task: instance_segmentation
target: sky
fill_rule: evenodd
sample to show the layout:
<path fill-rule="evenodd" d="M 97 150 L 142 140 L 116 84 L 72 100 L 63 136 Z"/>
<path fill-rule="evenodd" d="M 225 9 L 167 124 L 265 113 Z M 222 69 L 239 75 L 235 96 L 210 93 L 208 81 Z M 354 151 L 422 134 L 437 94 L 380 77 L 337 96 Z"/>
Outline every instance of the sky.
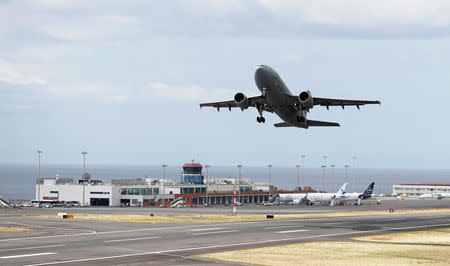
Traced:
<path fill-rule="evenodd" d="M 0 164 L 36 164 L 37 158 L 36 149 L 42 149 L 42 164 L 81 164 L 81 151 L 88 151 L 87 161 L 92 164 L 156 165 L 163 163 L 174 165 L 196 160 L 213 165 L 291 166 L 300 163 L 300 155 L 305 154 L 305 167 L 320 167 L 326 154 L 328 163 L 341 167 L 347 164 L 368 168 L 450 169 L 450 104 L 450 2 L 409 0 L 371 1 L 316 1 L 265 0 L 243 1 L 226 0 L 150 1 L 86 1 L 29 0 L 31 1 L 0 1 L 0 123 Z M 357 99 L 380 100 L 383 104 L 360 107 L 334 108 L 314 107 L 309 114 L 309 119 L 339 122 L 340 128 L 274 128 L 272 124 L 282 122 L 275 114 L 265 114 L 266 124 L 256 123 L 257 111 L 251 108 L 243 112 L 200 108 L 198 103 L 233 99 L 234 93 L 243 92 L 249 97 L 259 95 L 254 80 L 254 70 L 258 64 L 270 65 L 278 72 L 294 95 L 308 88 L 313 96 Z"/>

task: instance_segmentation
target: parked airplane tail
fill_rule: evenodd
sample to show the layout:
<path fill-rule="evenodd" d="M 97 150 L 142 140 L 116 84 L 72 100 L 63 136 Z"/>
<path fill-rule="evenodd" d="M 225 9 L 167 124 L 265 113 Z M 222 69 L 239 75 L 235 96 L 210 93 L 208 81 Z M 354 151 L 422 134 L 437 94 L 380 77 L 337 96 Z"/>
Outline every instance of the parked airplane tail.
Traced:
<path fill-rule="evenodd" d="M 372 182 L 360 196 L 359 194 L 359 198 L 363 199 L 370 198 L 373 192 L 373 190 L 375 182 Z"/>
<path fill-rule="evenodd" d="M 331 122 L 321 121 L 311 120 L 307 120 L 307 126 L 310 127 L 340 127 L 340 125 L 339 123 Z"/>
<path fill-rule="evenodd" d="M 336 194 L 337 199 L 338 198 L 344 195 L 346 192 L 345 190 L 347 189 L 348 183 L 344 183 L 343 185 Z"/>

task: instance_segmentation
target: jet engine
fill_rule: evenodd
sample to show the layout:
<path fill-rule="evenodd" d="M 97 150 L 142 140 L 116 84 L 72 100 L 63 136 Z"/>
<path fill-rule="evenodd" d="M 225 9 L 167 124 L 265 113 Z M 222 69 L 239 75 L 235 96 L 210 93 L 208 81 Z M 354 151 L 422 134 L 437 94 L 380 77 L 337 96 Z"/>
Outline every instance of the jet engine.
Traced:
<path fill-rule="evenodd" d="M 236 93 L 234 97 L 234 100 L 239 107 L 243 110 L 248 108 L 249 106 L 249 101 L 245 94 L 244 94 L 240 92 L 238 93 Z"/>
<path fill-rule="evenodd" d="M 298 98 L 303 108 L 308 109 L 312 108 L 314 106 L 314 102 L 313 97 L 312 97 L 310 92 L 308 91 L 304 91 L 300 93 Z"/>

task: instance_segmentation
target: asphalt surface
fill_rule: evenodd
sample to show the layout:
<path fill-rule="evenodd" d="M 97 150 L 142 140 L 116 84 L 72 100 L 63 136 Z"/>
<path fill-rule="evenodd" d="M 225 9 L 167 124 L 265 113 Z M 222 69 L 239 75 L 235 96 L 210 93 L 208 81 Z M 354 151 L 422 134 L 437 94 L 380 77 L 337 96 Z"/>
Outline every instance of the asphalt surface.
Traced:
<path fill-rule="evenodd" d="M 33 231 L 13 233 L 0 233 L 0 265 L 50 265 L 54 264 L 75 265 L 168 265 L 195 265 L 206 264 L 210 265 L 225 264 L 189 257 L 192 255 L 220 251 L 313 241 L 340 241 L 359 236 L 429 229 L 450 226 L 450 213 L 393 215 L 386 211 L 385 215 L 355 217 L 342 217 L 311 219 L 283 220 L 272 220 L 252 222 L 202 224 L 151 224 L 108 222 L 48 219 L 48 220 L 23 218 L 21 214 L 37 214 L 34 212 L 59 212 L 65 210 L 24 208 L 20 210 L 9 210 L 0 214 L 0 226 L 28 227 Z M 297 213 L 339 211 L 377 209 L 381 205 L 364 205 L 357 207 L 352 206 L 333 208 L 319 206 L 314 208 L 294 206 L 245 206 L 239 209 L 240 213 Z M 211 208 L 183 209 L 149 209 L 95 208 L 71 210 L 71 212 L 119 213 L 132 212 L 144 213 L 151 212 L 164 212 L 168 214 L 174 214 L 199 211 L 214 213 L 228 212 L 230 208 L 218 207 Z M 394 207 L 398 209 L 413 208 L 439 208 L 450 207 L 450 201 L 426 200 L 396 200 L 389 204 L 381 204 L 386 208 Z"/>

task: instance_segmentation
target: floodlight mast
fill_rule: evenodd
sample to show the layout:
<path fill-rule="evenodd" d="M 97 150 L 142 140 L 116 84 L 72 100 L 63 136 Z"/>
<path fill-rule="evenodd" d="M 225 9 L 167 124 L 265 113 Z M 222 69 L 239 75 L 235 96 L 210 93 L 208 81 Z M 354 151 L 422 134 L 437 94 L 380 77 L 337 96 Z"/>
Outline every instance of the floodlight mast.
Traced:
<path fill-rule="evenodd" d="M 208 190 L 209 178 L 209 174 L 208 170 L 211 166 L 207 164 L 205 164 L 206 174 L 207 178 L 206 179 L 206 187 L 205 191 L 206 195 L 206 203 L 203 205 L 208 206 L 209 206 L 208 195 Z"/>
<path fill-rule="evenodd" d="M 85 158 L 88 153 L 84 151 L 80 153 L 83 155 L 83 173 L 82 177 L 83 187 L 82 192 L 83 190 L 83 194 L 82 201 L 83 199 L 82 206 L 85 206 L 85 185 L 86 179 L 85 162 Z"/>
<path fill-rule="evenodd" d="M 38 208 L 40 205 L 40 185 L 41 181 L 40 174 L 40 162 L 41 154 L 44 152 L 41 150 L 37 150 L 38 158 L 38 181 L 37 179 L 38 187 L 38 199 L 37 197 L 38 203 Z"/>
<path fill-rule="evenodd" d="M 165 206 L 166 198 L 165 192 L 166 178 L 166 168 L 169 166 L 166 164 L 162 164 L 161 167 L 163 167 L 163 179 L 164 177 L 163 184 L 163 206 Z"/>
<path fill-rule="evenodd" d="M 304 160 L 306 156 L 307 155 L 301 155 L 302 161 L 302 189 L 304 188 L 305 184 L 304 168 Z"/>
<path fill-rule="evenodd" d="M 239 164 L 237 165 L 239 177 L 238 182 L 238 199 L 240 203 L 242 203 L 241 200 L 240 190 L 241 178 L 241 169 L 243 166 Z"/>

